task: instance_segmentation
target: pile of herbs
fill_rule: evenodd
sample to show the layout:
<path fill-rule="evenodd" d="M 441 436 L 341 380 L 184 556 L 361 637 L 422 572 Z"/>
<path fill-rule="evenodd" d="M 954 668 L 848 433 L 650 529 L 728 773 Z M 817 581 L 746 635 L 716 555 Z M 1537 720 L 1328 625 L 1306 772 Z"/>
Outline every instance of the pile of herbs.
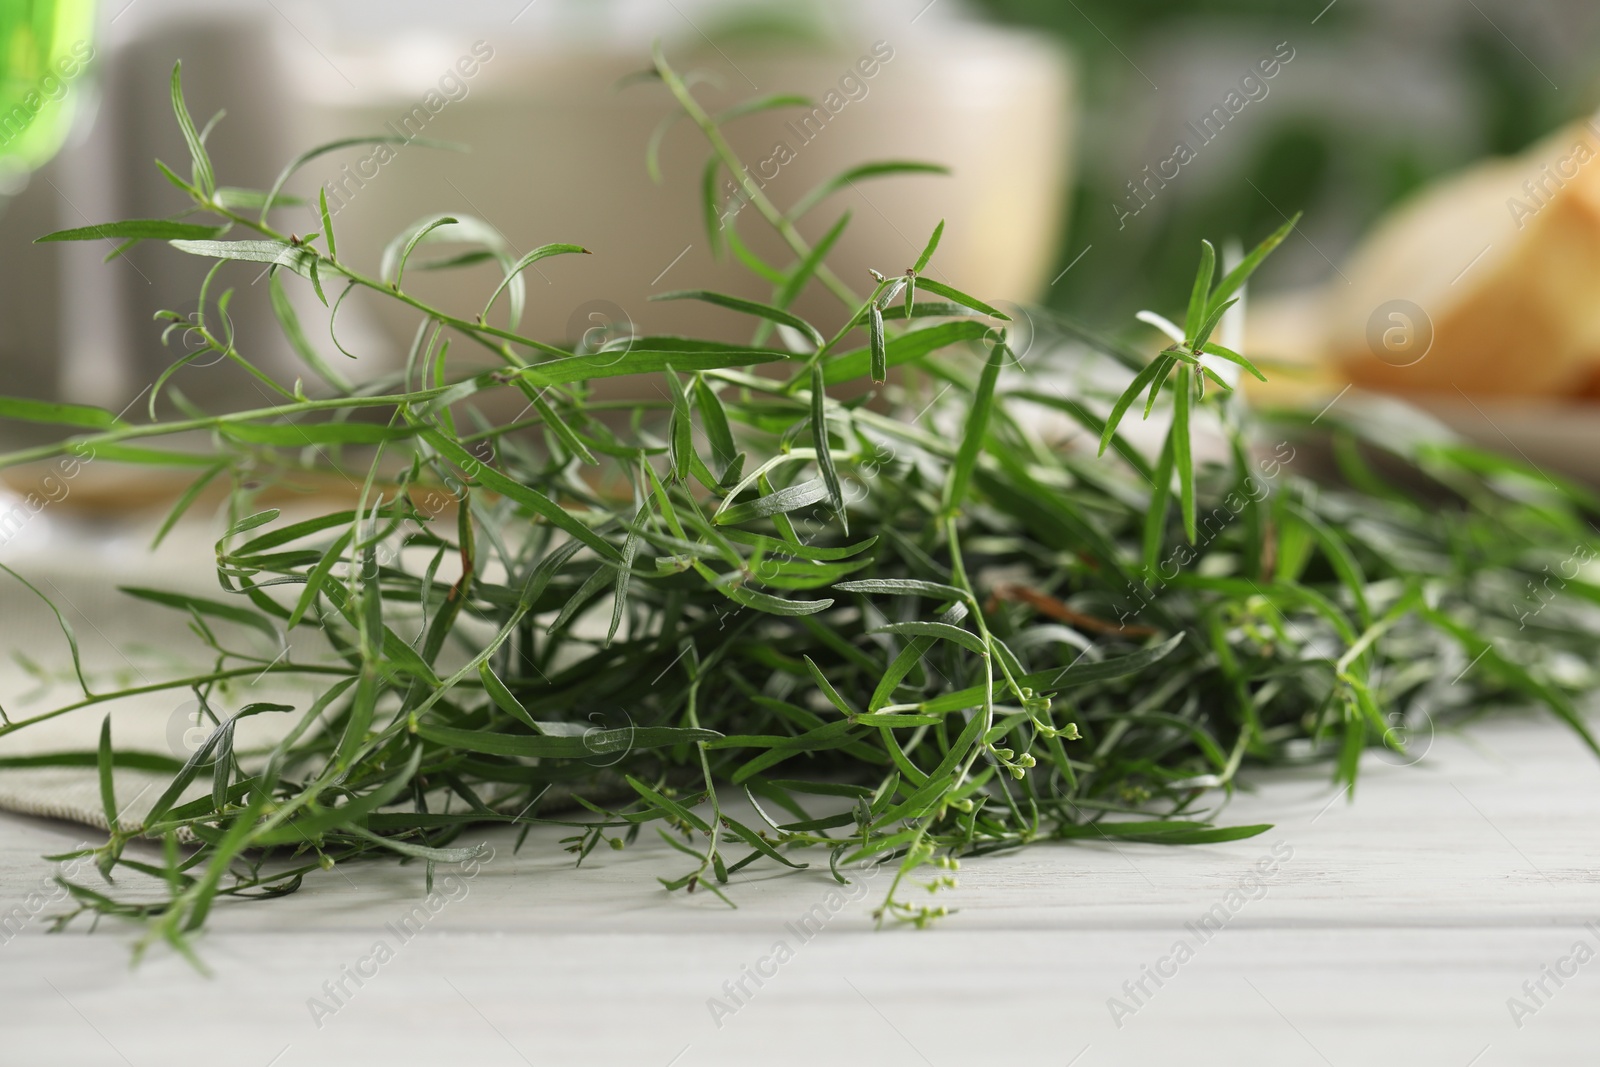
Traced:
<path fill-rule="evenodd" d="M 1326 759 L 1352 785 L 1363 752 L 1489 705 L 1543 704 L 1595 747 L 1574 700 L 1591 687 L 1597 587 L 1556 567 L 1593 548 L 1595 498 L 1539 472 L 1449 440 L 1400 442 L 1336 411 L 1271 420 L 1247 407 L 1231 384 L 1254 364 L 1212 338 L 1243 286 L 1292 221 L 1223 275 L 1208 244 L 1171 344 L 1154 354 L 1084 336 L 1018 353 L 999 309 L 937 280 L 938 229 L 916 261 L 858 293 L 826 265 L 849 214 L 807 239 L 811 211 L 847 181 L 919 166 L 869 163 L 781 211 L 746 174 L 720 125 L 798 98 L 766 97 L 712 117 L 658 52 L 649 78 L 710 143 L 703 207 L 709 238 L 772 285 L 769 303 L 695 290 L 710 316 L 753 316 L 749 345 L 643 335 L 560 348 L 518 333 L 522 272 L 538 260 L 584 250 L 556 243 L 517 258 L 478 220 L 430 217 L 397 237 L 374 275 L 341 257 L 324 197 L 317 232 L 297 237 L 272 224 L 298 168 L 359 138 L 305 152 L 267 193 L 220 187 L 173 71 L 173 105 L 193 159 L 189 178 L 160 166 L 192 206 L 177 218 L 109 223 L 48 239 L 167 240 L 178 253 L 214 258 L 195 316 L 162 315 L 193 347 L 154 385 L 147 421 L 80 406 L 0 400 L 0 414 L 76 427 L 60 442 L 0 456 L 5 467 L 75 453 L 118 462 L 206 464 L 163 526 L 164 534 L 210 485 L 230 488 L 215 597 L 139 592 L 185 614 L 214 657 L 210 671 L 132 690 L 90 690 L 70 706 L 0 726 L 0 735 L 154 690 L 192 691 L 215 727 L 138 826 L 118 822 L 112 711 L 97 753 L 110 838 L 91 852 L 108 884 L 119 867 L 160 878 L 166 897 L 127 899 L 116 885 L 67 883 L 80 910 L 146 919 L 152 937 L 183 947 L 219 897 L 290 893 L 316 869 L 371 856 L 432 865 L 469 857 L 461 835 L 485 824 L 563 824 L 580 860 L 602 841 L 620 849 L 651 829 L 689 857 L 666 889 L 717 893 L 746 865 L 820 866 L 842 881 L 862 862 L 895 865 L 879 919 L 927 923 L 958 859 L 1057 838 L 1201 844 L 1243 838 L 1267 828 L 1213 826 L 1203 805 L 1231 793 L 1242 766 Z M 421 324 L 403 371 L 355 384 L 309 340 L 284 284 L 308 284 L 334 317 L 346 294 L 361 288 L 414 309 Z M 265 271 L 284 332 L 318 383 L 281 382 L 249 360 L 250 340 L 232 335 L 224 273 Z M 264 408 L 157 420 L 156 401 L 173 370 L 197 358 L 232 360 L 276 397 Z M 406 291 L 410 272 L 499 260 L 505 275 L 476 319 L 449 314 Z M 252 503 L 267 480 L 330 471 L 361 487 L 350 509 L 292 522 Z M 1287 463 L 1312 420 L 1338 462 L 1333 483 L 1308 481 Z M 254 702 L 247 681 L 268 676 L 316 682 L 318 697 L 302 706 Z M 659 401 L 597 401 L 590 384 L 623 375 L 660 382 Z M 234 748 L 236 723 L 266 713 L 293 723 L 269 749 Z M 781 236 L 790 261 L 766 263 L 738 235 L 751 216 Z M 1119 432 L 1131 412 L 1167 427 L 1152 460 Z M 807 322 L 788 309 L 812 285 L 838 298 L 828 322 Z M 478 401 L 507 390 L 526 406 L 514 420 L 494 421 Z M 1046 414 L 1099 442 L 1098 452 L 1051 438 Z M 451 344 L 490 353 L 494 370 L 459 370 Z M 250 629 L 274 635 L 277 659 L 238 647 Z M 138 837 L 165 844 L 161 863 L 123 854 Z M 290 634 L 311 629 L 321 654 L 288 653 Z M 1528 611 L 1535 581 L 1551 601 Z"/>

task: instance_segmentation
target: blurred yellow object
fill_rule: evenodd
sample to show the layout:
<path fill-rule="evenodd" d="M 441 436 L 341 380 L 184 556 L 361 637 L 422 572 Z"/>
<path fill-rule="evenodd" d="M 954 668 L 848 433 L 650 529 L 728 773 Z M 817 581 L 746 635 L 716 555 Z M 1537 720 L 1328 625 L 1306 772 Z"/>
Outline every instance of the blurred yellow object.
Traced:
<path fill-rule="evenodd" d="M 1324 386 L 1347 382 L 1371 390 L 1416 396 L 1437 395 L 1501 398 L 1600 396 L 1600 159 L 1600 122 L 1590 120 L 1562 129 L 1516 157 L 1485 162 L 1438 183 L 1399 207 L 1368 236 L 1336 277 L 1318 294 L 1300 294 L 1258 304 L 1248 332 L 1253 353 L 1324 369 L 1312 375 Z"/>

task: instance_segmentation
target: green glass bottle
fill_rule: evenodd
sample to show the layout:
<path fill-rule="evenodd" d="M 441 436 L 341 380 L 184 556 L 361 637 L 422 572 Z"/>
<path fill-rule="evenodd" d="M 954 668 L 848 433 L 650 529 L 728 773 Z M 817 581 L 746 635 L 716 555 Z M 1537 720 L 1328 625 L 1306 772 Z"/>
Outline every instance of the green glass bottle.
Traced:
<path fill-rule="evenodd" d="M 59 150 L 69 130 L 78 93 L 76 86 L 95 56 L 92 37 L 94 0 L 0 0 L 0 180 L 15 180 L 45 163 Z"/>

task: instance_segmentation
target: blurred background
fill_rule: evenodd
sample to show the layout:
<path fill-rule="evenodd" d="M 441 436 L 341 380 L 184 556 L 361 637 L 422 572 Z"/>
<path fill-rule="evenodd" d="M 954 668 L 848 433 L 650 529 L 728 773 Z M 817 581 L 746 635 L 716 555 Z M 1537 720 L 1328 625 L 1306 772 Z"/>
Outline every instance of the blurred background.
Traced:
<path fill-rule="evenodd" d="M 1540 211 L 1556 186 L 1517 191 L 1543 164 L 1531 156 L 1468 209 L 1456 207 L 1362 259 L 1369 236 L 1442 177 L 1550 144 L 1566 155 L 1596 103 L 1600 5 L 1574 0 L 880 0 L 858 3 L 785 0 L 327 0 L 113 0 L 8 2 L 10 47 L 0 125 L 7 202 L 0 216 L 0 393 L 124 406 L 183 350 L 162 345 L 156 310 L 191 311 L 205 265 L 157 245 L 105 263 L 108 246 L 30 243 L 52 229 L 175 212 L 183 201 L 151 164 L 186 158 L 168 103 L 168 76 L 178 58 L 196 120 L 227 111 L 209 138 L 222 185 L 264 188 L 294 154 L 328 138 L 387 130 L 466 145 L 468 153 L 404 144 L 381 159 L 362 147 L 311 163 L 289 188 L 305 198 L 328 189 L 343 252 L 372 267 L 393 232 L 439 211 L 476 216 L 516 252 L 556 240 L 585 244 L 596 256 L 543 263 L 530 277 L 527 330 L 557 342 L 613 332 L 706 330 L 704 313 L 647 299 L 665 289 L 700 286 L 771 295 L 736 264 L 712 261 L 697 203 L 705 149 L 686 123 L 662 138 L 659 183 L 645 170 L 646 144 L 672 106 L 658 85 L 617 88 L 659 38 L 679 67 L 705 72 L 697 91 L 713 109 L 779 91 L 838 101 L 821 113 L 773 111 L 737 121 L 732 139 L 783 207 L 844 167 L 874 159 L 931 160 L 952 173 L 854 181 L 826 198 L 800 225 L 814 241 L 846 210 L 854 221 L 836 256 L 844 277 L 905 269 L 939 218 L 950 220 L 939 263 L 950 281 L 986 297 L 1052 307 L 1107 333 L 1129 334 L 1140 307 L 1172 313 L 1189 289 L 1199 240 L 1256 242 L 1297 211 L 1305 218 L 1254 285 L 1252 338 L 1285 361 L 1371 360 L 1341 349 L 1341 336 L 1390 338 L 1390 296 L 1419 311 L 1392 321 L 1424 332 L 1436 368 L 1452 335 L 1485 336 L 1482 323 L 1458 324 L 1458 309 L 1517 264 L 1534 232 L 1512 199 L 1566 234 L 1600 216 Z M 1522 367 L 1516 336 L 1563 351 L 1562 363 L 1524 391 L 1569 400 L 1589 395 L 1600 337 L 1592 312 L 1544 307 L 1543 291 L 1514 294 L 1548 330 L 1507 329 L 1483 359 Z M 340 338 L 370 374 L 396 365 L 415 326 L 355 300 L 341 312 Z M 233 317 L 244 343 L 264 365 L 290 367 L 266 303 L 265 286 L 240 275 Z M 1485 379 L 1382 378 L 1410 358 L 1373 348 L 1378 388 L 1480 396 L 1519 390 Z M 30 66 L 18 19 L 53 20 L 56 54 L 93 54 L 56 86 Z M 189 367 L 175 380 L 183 395 L 204 403 L 252 403 L 251 384 L 225 367 Z M 497 280 L 489 264 L 463 279 L 417 279 L 427 295 L 465 309 Z M 1441 232 L 1461 241 L 1467 255 L 1437 253 L 1436 281 L 1411 290 L 1417 256 Z M 1563 275 L 1581 282 L 1600 264 L 1568 258 Z M 308 207 L 283 214 L 301 233 L 316 227 Z M 747 224 L 753 250 L 778 254 Z M 832 312 L 820 294 L 801 312 Z"/>

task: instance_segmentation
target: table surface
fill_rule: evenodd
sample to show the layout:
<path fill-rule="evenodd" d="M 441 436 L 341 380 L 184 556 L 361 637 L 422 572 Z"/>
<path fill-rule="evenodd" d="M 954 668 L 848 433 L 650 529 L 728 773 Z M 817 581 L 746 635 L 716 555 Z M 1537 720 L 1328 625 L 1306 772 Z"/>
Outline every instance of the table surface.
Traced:
<path fill-rule="evenodd" d="M 112 921 L 49 935 L 47 907 L 0 946 L 0 1059 L 7 1063 L 276 1065 L 372 1063 L 681 1065 L 836 1061 L 939 1066 L 1007 1061 L 1092 1067 L 1110 1064 L 1475 1065 L 1593 1062 L 1600 996 L 1600 883 L 1594 842 L 1600 807 L 1600 765 L 1561 726 L 1513 716 L 1438 735 L 1415 767 L 1369 757 L 1354 802 L 1312 772 L 1258 773 L 1221 821 L 1277 824 L 1254 840 L 1202 847 L 1052 843 L 964 864 L 951 918 L 931 930 L 875 931 L 869 915 L 882 886 L 864 886 L 852 901 L 832 896 L 825 869 L 784 874 L 748 869 L 732 888 L 735 911 L 705 893 L 666 895 L 653 880 L 682 866 L 663 845 L 596 851 L 578 871 L 544 827 L 514 856 L 509 835 L 489 832 L 494 857 L 426 906 L 419 870 L 363 863 L 313 877 L 292 898 L 221 905 L 197 947 L 211 977 L 161 949 L 130 966 L 134 928 Z M 0 815 L 0 912 L 23 906 L 53 872 L 40 855 L 83 840 L 80 827 Z"/>

